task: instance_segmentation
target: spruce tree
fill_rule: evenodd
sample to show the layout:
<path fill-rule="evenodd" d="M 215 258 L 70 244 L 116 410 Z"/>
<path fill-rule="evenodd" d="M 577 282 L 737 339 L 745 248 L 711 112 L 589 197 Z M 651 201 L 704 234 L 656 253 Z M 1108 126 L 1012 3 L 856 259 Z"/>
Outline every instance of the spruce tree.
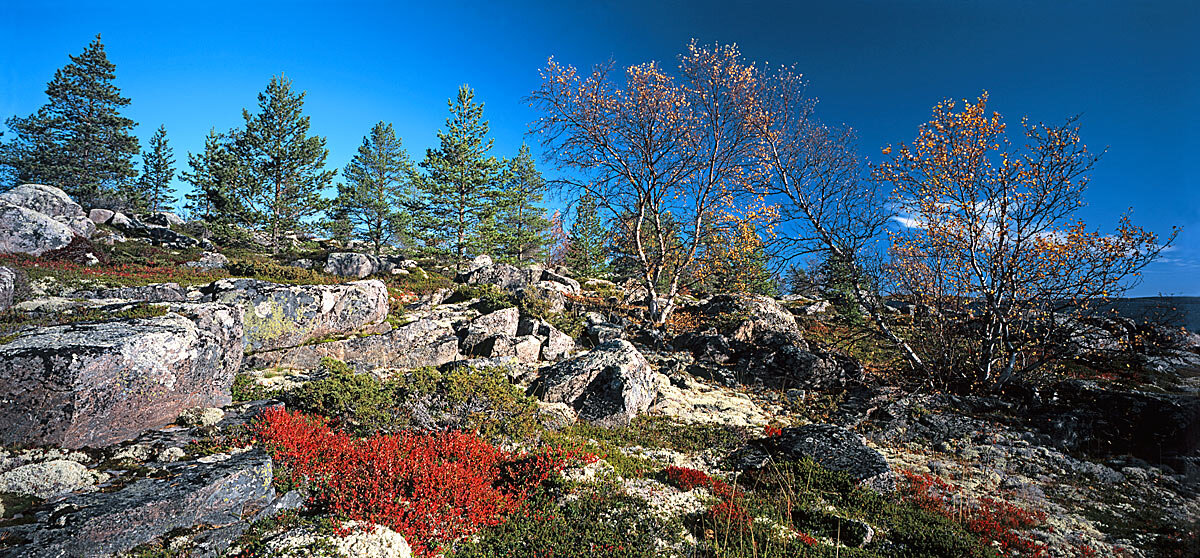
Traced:
<path fill-rule="evenodd" d="M 165 126 L 160 126 L 151 138 L 148 148 L 143 154 L 143 169 L 138 181 L 140 198 L 144 203 L 144 208 L 151 212 L 170 211 L 175 203 L 174 191 L 170 184 L 175 175 L 173 150 L 169 145 L 166 135 Z"/>
<path fill-rule="evenodd" d="M 450 115 L 446 122 L 447 130 L 437 132 L 440 143 L 437 149 L 429 149 L 421 166 L 430 174 L 422 181 L 424 202 L 421 226 L 426 245 L 452 259 L 454 267 L 458 270 L 471 249 L 481 252 L 489 250 L 491 242 L 479 242 L 478 225 L 491 210 L 489 201 L 494 197 L 493 191 L 499 178 L 501 163 L 488 154 L 494 141 L 486 137 L 489 131 L 488 122 L 483 119 L 483 103 L 475 103 L 473 90 L 464 85 L 459 88 L 457 97 L 448 101 Z"/>
<path fill-rule="evenodd" d="M 343 173 L 346 182 L 338 185 L 338 195 L 334 202 L 334 214 L 330 229 L 335 236 L 344 235 L 348 232 L 372 245 L 377 255 L 383 245 L 401 240 L 407 236 L 407 213 L 400 209 L 411 203 L 415 168 L 390 124 L 379 122 L 372 129 Z M 348 224 L 350 231 L 344 230 Z"/>
<path fill-rule="evenodd" d="M 248 224 L 248 211 L 237 193 L 242 178 L 239 162 L 233 150 L 233 133 L 223 134 L 212 129 L 206 137 L 204 152 L 196 154 L 188 153 L 189 172 L 182 173 L 181 178 L 193 186 L 193 191 L 186 196 L 186 208 L 191 216 L 198 217 L 215 224 Z"/>
<path fill-rule="evenodd" d="M 269 233 L 272 252 L 278 252 L 282 233 L 306 227 L 308 219 L 320 213 L 326 207 L 320 193 L 333 179 L 335 172 L 325 170 L 324 165 L 328 154 L 325 137 L 309 135 L 310 117 L 302 115 L 305 93 L 293 91 L 291 79 L 274 75 L 263 93 L 258 94 L 258 114 L 243 110 L 245 126 L 233 144 L 241 176 L 238 192 L 240 198 L 248 207 L 255 222 Z"/>
<path fill-rule="evenodd" d="M 516 157 L 507 163 L 501 188 L 495 192 L 495 214 L 496 256 L 502 261 L 516 263 L 540 259 L 547 241 L 547 231 L 549 224 L 545 209 L 539 206 L 545 196 L 546 182 L 536 167 L 527 145 L 522 144 Z"/>
<path fill-rule="evenodd" d="M 606 242 L 608 233 L 598 211 L 598 204 L 595 196 L 585 195 L 577 202 L 575 219 L 570 230 L 565 264 L 580 277 L 601 278 L 608 273 Z"/>
<path fill-rule="evenodd" d="M 70 57 L 70 63 L 56 71 L 46 90 L 48 102 L 26 118 L 11 118 L 6 122 L 14 136 L 0 151 L 0 163 L 10 167 L 18 182 L 39 182 L 59 187 L 78 201 L 88 204 L 118 193 L 123 185 L 136 176 L 133 158 L 139 151 L 138 140 L 131 134 L 136 122 L 119 114 L 120 109 L 131 104 L 114 84 L 115 66 L 108 59 L 99 34 L 81 53 Z"/>

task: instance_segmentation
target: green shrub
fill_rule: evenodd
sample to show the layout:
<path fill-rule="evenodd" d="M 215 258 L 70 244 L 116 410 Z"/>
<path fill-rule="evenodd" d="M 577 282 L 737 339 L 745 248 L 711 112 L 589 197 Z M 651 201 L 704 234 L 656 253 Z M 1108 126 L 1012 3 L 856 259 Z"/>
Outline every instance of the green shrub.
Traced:
<path fill-rule="evenodd" d="M 452 279 L 439 273 L 423 271 L 425 270 L 418 268 L 407 274 L 393 275 L 387 279 L 389 286 L 420 295 L 429 294 L 444 289 L 453 289 L 456 285 Z"/>
<path fill-rule="evenodd" d="M 231 388 L 231 394 L 233 402 L 257 401 L 271 398 L 273 394 L 270 390 L 256 382 L 253 376 L 243 373 L 239 373 L 235 375 Z"/>
<path fill-rule="evenodd" d="M 246 277 L 279 283 L 302 284 L 327 284 L 337 282 L 337 279 L 323 274 L 314 270 L 282 265 L 273 261 L 252 259 L 240 259 L 231 262 L 227 267 L 229 274 L 235 277 Z"/>
<path fill-rule="evenodd" d="M 517 302 L 513 296 L 496 285 L 486 284 L 478 285 L 461 285 L 457 287 L 454 294 L 448 298 L 446 302 L 456 302 L 474 299 L 480 299 L 473 307 L 482 313 L 486 314 L 510 307 L 517 306 Z"/>
<path fill-rule="evenodd" d="M 484 531 L 472 540 L 464 543 L 450 555 L 454 558 L 487 558 L 505 556 L 553 556 L 557 558 L 609 557 L 620 558 L 647 558 L 664 555 L 664 548 L 679 545 L 682 526 L 676 521 L 664 521 L 650 513 L 645 502 L 627 494 L 619 483 L 605 483 L 600 485 L 579 487 L 573 497 L 561 503 L 543 494 L 529 502 L 526 512 L 515 514 L 502 524 Z"/>
<path fill-rule="evenodd" d="M 329 377 L 303 384 L 285 395 L 284 399 L 288 406 L 334 419 L 339 425 L 361 433 L 369 433 L 393 428 L 398 414 L 397 398 L 392 386 L 388 385 L 369 374 L 356 374 L 346 363 L 326 357 L 321 360 L 321 366 L 331 373 Z"/>

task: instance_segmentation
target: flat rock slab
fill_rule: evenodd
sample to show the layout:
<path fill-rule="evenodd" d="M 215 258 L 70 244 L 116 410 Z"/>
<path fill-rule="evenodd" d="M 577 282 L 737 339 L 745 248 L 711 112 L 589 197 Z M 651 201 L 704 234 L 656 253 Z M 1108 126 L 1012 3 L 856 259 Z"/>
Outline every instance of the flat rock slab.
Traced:
<path fill-rule="evenodd" d="M 450 326 L 431 320 L 418 320 L 382 334 L 357 337 L 252 354 L 247 357 L 246 364 L 251 369 L 275 367 L 310 370 L 317 368 L 323 357 L 335 358 L 352 366 L 358 372 L 368 372 L 382 368 L 417 368 L 425 366 L 439 366 L 461 358 L 459 351 L 459 340 Z"/>
<path fill-rule="evenodd" d="M 219 407 L 230 403 L 230 386 L 242 360 L 241 311 L 227 304 L 179 304 L 170 313 L 155 318 L 71 324 L 27 330 L 0 347 L 0 408 L 0 443 L 44 444 L 71 448 L 104 446 L 132 438 L 144 430 L 170 424 L 183 410 L 194 407 Z"/>
<path fill-rule="evenodd" d="M 260 449 L 229 456 L 225 455 L 166 466 L 161 477 L 141 479 L 119 490 L 72 496 L 48 510 L 39 512 L 35 523 L 0 530 L 29 541 L 17 548 L 0 548 L 0 554 L 33 558 L 79 557 L 84 558 L 112 556 L 153 540 L 175 529 L 206 525 L 217 527 L 239 524 L 243 518 L 270 504 L 275 495 L 272 485 L 272 461 Z"/>
<path fill-rule="evenodd" d="M 285 285 L 250 279 L 224 279 L 215 282 L 206 289 L 215 302 L 234 304 L 244 308 L 244 346 L 250 352 L 268 351 L 298 346 L 308 341 L 325 337 L 348 335 L 383 322 L 388 315 L 388 293 L 383 282 L 376 280 L 360 281 L 337 285 Z"/>

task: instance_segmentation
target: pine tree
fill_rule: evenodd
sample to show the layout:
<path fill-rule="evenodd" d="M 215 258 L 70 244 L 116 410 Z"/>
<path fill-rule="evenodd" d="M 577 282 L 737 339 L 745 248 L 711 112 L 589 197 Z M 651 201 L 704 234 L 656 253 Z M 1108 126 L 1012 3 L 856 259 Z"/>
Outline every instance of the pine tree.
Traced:
<path fill-rule="evenodd" d="M 148 150 L 143 153 L 143 170 L 138 182 L 140 191 L 139 195 L 144 202 L 144 207 L 151 212 L 170 211 L 175 202 L 174 191 L 170 184 L 175 175 L 173 150 L 169 145 L 166 135 L 165 126 L 160 126 L 150 140 Z"/>
<path fill-rule="evenodd" d="M 218 224 L 248 224 L 248 211 L 237 194 L 242 174 L 238 159 L 233 151 L 233 132 L 224 135 L 212 129 L 206 137 L 204 152 L 197 154 L 188 153 L 188 165 L 192 171 L 182 173 L 181 178 L 193 186 L 193 191 L 186 196 L 187 202 L 186 207 L 190 215 L 202 218 L 208 222 Z"/>
<path fill-rule="evenodd" d="M 515 158 L 507 162 L 501 189 L 496 191 L 495 205 L 497 209 L 495 222 L 497 247 L 495 255 L 502 261 L 515 263 L 540 259 L 547 242 L 547 231 L 549 224 L 545 209 L 538 205 L 543 201 L 546 189 L 546 182 L 536 167 L 528 146 L 523 143 Z"/>
<path fill-rule="evenodd" d="M 450 256 L 457 271 L 471 249 L 488 251 L 491 242 L 479 242 L 478 226 L 490 211 L 489 202 L 494 196 L 492 191 L 499 178 L 501 163 L 488 154 L 494 141 L 486 137 L 489 131 L 488 122 L 483 119 L 483 103 L 474 103 L 474 92 L 466 84 L 459 88 L 457 97 L 448 101 L 451 116 L 446 120 L 447 130 L 437 132 L 440 143 L 438 149 L 429 149 L 421 165 L 430 175 L 422 180 L 424 199 L 422 226 L 426 245 L 443 254 Z"/>
<path fill-rule="evenodd" d="M 251 210 L 255 222 L 269 231 L 272 251 L 278 251 L 282 233 L 304 227 L 307 219 L 319 214 L 326 206 L 320 192 L 333 180 L 335 172 L 323 169 L 328 154 L 325 137 L 308 135 L 311 117 L 302 115 L 305 92 L 293 92 L 291 80 L 276 75 L 270 81 L 265 91 L 258 95 L 259 112 L 253 115 L 247 110 L 243 110 L 245 126 L 234 142 L 234 150 L 242 176 L 239 182 L 239 196 Z"/>
<path fill-rule="evenodd" d="M 606 240 L 609 234 L 598 212 L 598 204 L 595 196 L 585 195 L 577 202 L 575 219 L 570 230 L 565 264 L 579 277 L 602 277 L 607 274 L 609 267 L 607 261 Z"/>
<path fill-rule="evenodd" d="M 116 67 L 108 59 L 98 34 L 82 53 L 70 56 L 70 63 L 56 71 L 46 90 L 48 103 L 26 118 L 11 118 L 6 122 L 14 136 L 0 151 L 0 163 L 10 167 L 18 182 L 39 182 L 59 187 L 79 201 L 89 205 L 104 196 L 117 195 L 121 186 L 137 175 L 131 158 L 139 153 L 138 141 L 131 133 L 136 123 L 118 112 L 130 103 L 113 83 Z"/>
<path fill-rule="evenodd" d="M 416 170 L 390 124 L 380 122 L 375 125 L 343 172 L 346 183 L 338 185 L 338 195 L 334 202 L 334 217 L 331 230 L 335 237 L 351 232 L 359 238 L 372 244 L 377 255 L 384 244 L 400 240 L 407 236 L 406 212 L 400 210 L 411 203 L 413 180 Z M 343 230 L 348 224 L 350 231 Z"/>

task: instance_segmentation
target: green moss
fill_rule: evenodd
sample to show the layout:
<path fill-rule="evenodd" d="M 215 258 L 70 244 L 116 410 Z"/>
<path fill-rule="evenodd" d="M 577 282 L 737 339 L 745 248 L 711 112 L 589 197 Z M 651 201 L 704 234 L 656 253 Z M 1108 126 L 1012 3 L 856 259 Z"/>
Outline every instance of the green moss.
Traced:
<path fill-rule="evenodd" d="M 460 285 L 450 297 L 448 297 L 447 302 L 457 302 L 475 299 L 480 301 L 473 307 L 482 313 L 486 314 L 517 305 L 516 299 L 498 286 L 489 284 L 481 284 L 479 285 Z"/>
<path fill-rule="evenodd" d="M 273 340 L 282 337 L 296 330 L 296 323 L 289 319 L 279 302 L 272 300 L 267 302 L 268 308 L 265 316 L 259 316 L 256 306 L 248 303 L 244 308 L 243 327 L 246 339 Z"/>

